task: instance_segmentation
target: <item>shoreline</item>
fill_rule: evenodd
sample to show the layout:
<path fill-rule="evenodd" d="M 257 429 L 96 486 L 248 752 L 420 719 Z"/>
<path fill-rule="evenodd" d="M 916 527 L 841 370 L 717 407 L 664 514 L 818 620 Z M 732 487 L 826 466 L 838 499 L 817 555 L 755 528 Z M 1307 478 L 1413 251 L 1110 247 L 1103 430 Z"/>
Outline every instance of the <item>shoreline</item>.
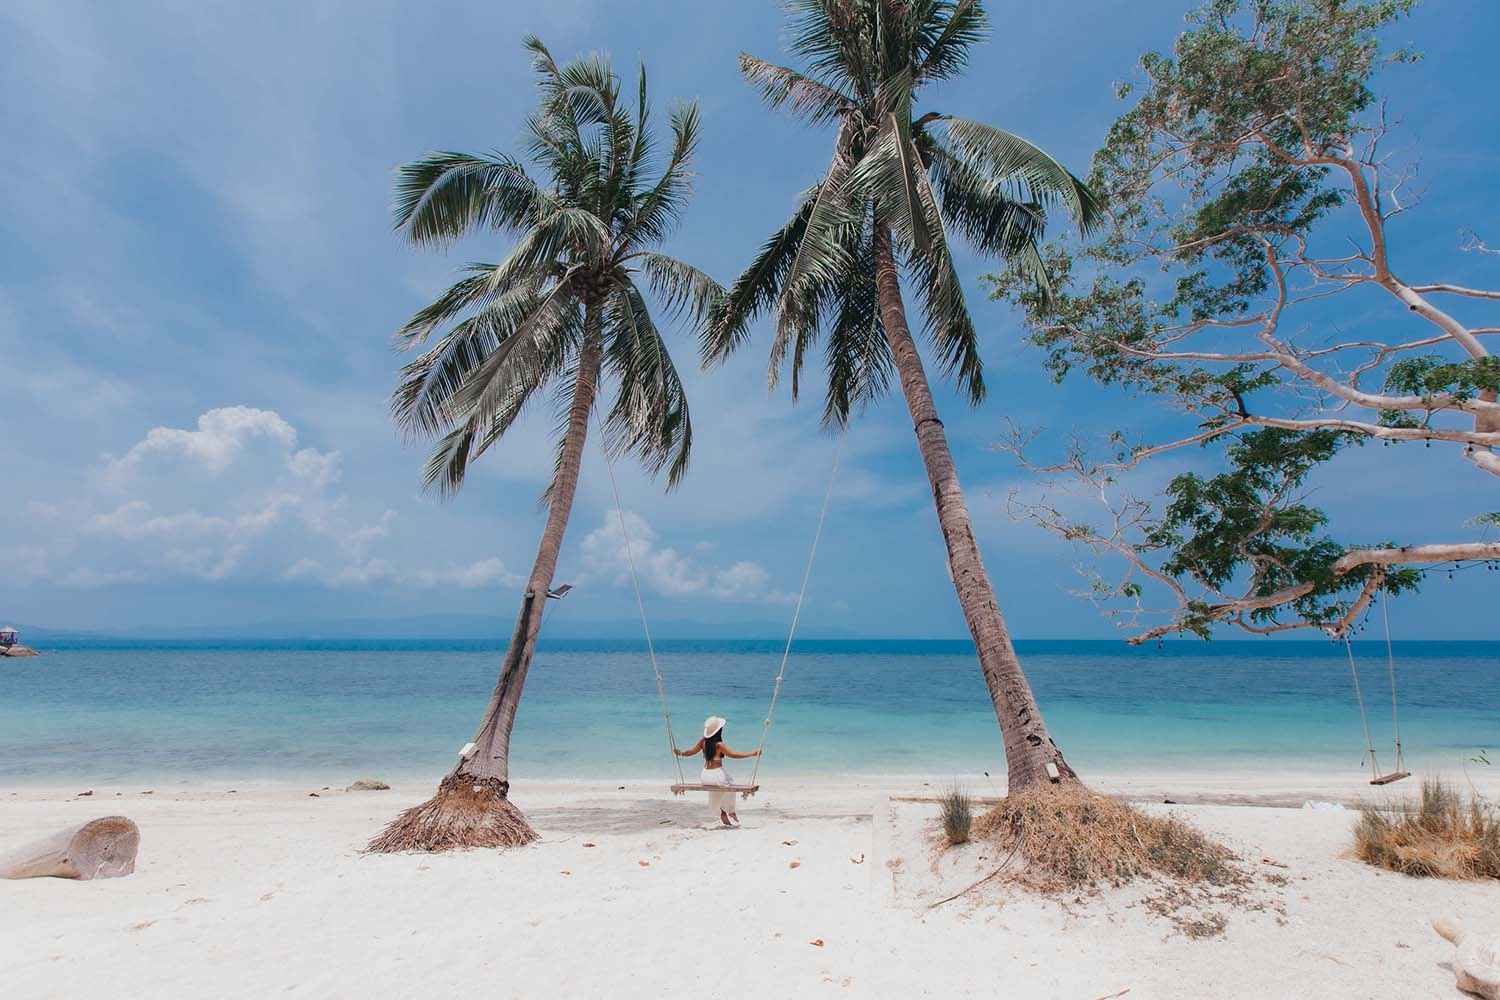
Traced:
<path fill-rule="evenodd" d="M 1390 786 L 1370 786 L 1364 778 L 1318 768 L 1269 770 L 1230 770 L 1203 768 L 1191 770 L 1168 769 L 1085 774 L 1085 783 L 1094 790 L 1140 803 L 1153 803 L 1300 808 L 1305 801 L 1333 802 L 1353 807 L 1363 802 L 1382 803 L 1416 794 L 1425 777 L 1440 776 L 1487 798 L 1500 800 L 1500 768 L 1470 769 L 1469 773 L 1414 771 L 1412 777 Z M 154 779 L 31 783 L 0 780 L 0 800 L 42 801 L 136 799 L 152 795 L 188 801 L 235 794 L 257 794 L 268 799 L 305 797 L 311 792 L 365 796 L 422 795 L 437 786 L 442 774 L 419 777 L 360 772 L 335 777 L 326 772 L 299 777 L 286 776 L 190 779 Z M 977 799 L 995 799 L 1005 794 L 1004 775 L 958 774 L 949 779 L 917 774 L 855 774 L 842 776 L 761 773 L 759 796 L 807 791 L 836 795 L 935 796 L 956 782 Z M 512 797 L 524 810 L 526 797 L 631 795 L 673 798 L 668 789 L 673 775 L 655 777 L 635 776 L 605 780 L 594 777 L 513 778 Z M 392 787 L 386 792 L 347 792 L 346 787 L 362 777 L 383 780 Z"/>

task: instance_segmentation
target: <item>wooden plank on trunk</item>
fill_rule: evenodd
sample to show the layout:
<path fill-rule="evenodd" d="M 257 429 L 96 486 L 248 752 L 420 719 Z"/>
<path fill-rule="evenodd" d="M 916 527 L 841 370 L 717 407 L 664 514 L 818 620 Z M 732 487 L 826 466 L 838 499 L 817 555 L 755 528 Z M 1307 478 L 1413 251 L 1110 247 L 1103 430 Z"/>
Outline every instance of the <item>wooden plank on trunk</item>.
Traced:
<path fill-rule="evenodd" d="M 90 821 L 0 855 L 0 878 L 15 879 L 38 877 L 55 877 L 82 880 L 119 877 L 133 873 L 140 838 L 138 826 L 124 816 L 109 816 Z"/>

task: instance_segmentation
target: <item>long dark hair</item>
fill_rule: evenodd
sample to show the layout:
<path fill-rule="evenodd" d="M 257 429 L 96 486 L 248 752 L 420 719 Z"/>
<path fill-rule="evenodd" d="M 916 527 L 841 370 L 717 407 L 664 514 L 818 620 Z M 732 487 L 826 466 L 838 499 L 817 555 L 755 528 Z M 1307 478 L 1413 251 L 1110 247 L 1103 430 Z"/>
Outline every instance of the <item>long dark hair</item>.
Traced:
<path fill-rule="evenodd" d="M 721 726 L 718 731 L 711 736 L 704 738 L 703 745 L 703 750 L 706 762 L 713 762 L 716 758 L 718 753 L 718 749 L 723 740 L 724 726 Z"/>

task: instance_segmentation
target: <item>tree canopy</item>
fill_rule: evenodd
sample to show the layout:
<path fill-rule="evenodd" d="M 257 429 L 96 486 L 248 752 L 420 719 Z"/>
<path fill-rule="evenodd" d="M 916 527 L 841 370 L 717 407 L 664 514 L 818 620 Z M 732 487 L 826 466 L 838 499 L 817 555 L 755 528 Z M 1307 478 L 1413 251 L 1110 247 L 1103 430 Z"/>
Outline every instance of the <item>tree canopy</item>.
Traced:
<path fill-rule="evenodd" d="M 1088 177 L 1109 218 L 1099 240 L 1057 240 L 1042 252 L 1054 289 L 1042 296 L 1021 269 L 990 276 L 994 295 L 1019 303 L 1047 370 L 1059 381 L 1077 374 L 1132 395 L 1163 401 L 1187 422 L 1180 437 L 1152 443 L 1120 431 L 1075 441 L 1060 464 L 1033 464 L 1025 452 L 1034 435 L 1017 427 L 1002 445 L 1046 477 L 1043 497 L 1012 496 L 1012 511 L 1091 551 L 1090 592 L 1138 641 L 1178 630 L 1207 636 L 1217 622 L 1260 633 L 1312 626 L 1347 632 L 1376 596 L 1417 587 L 1423 564 L 1500 558 L 1500 545 L 1490 540 L 1493 475 L 1500 475 L 1500 364 L 1484 343 L 1500 330 L 1481 312 L 1500 292 L 1399 276 L 1406 267 L 1431 268 L 1431 261 L 1400 259 L 1399 217 L 1419 207 L 1414 165 L 1386 149 L 1393 126 L 1377 87 L 1384 67 L 1417 61 L 1416 52 L 1386 43 L 1416 0 L 1211 0 L 1196 11 L 1171 53 L 1149 52 L 1140 62 L 1142 80 L 1119 88 L 1130 107 L 1114 123 Z M 1345 450 L 1372 443 L 1448 447 L 1466 467 L 1452 487 L 1473 493 L 1476 518 L 1468 527 L 1412 521 L 1408 539 L 1354 538 L 1311 501 L 1313 484 Z M 1173 476 L 1157 497 L 1132 494 L 1125 481 L 1147 461 L 1168 452 L 1197 467 Z M 1095 523 L 1064 494 L 1083 494 L 1105 502 L 1103 525 Z M 1402 475 L 1404 451 L 1383 455 L 1391 476 Z"/>

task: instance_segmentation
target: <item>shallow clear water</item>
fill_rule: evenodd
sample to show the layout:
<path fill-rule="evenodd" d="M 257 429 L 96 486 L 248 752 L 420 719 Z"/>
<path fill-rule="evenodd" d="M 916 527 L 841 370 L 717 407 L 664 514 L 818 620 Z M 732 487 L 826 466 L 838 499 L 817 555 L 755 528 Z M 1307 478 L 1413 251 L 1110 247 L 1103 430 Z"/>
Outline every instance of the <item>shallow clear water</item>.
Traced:
<path fill-rule="evenodd" d="M 0 780 L 18 782 L 317 777 L 328 784 L 365 774 L 390 778 L 439 775 L 473 733 L 494 682 L 500 653 L 482 643 L 74 643 L 32 659 L 0 661 Z M 1326 643 L 1172 643 L 1146 650 L 1105 642 L 1031 642 L 1018 647 L 1053 733 L 1075 766 L 1086 773 L 1169 768 L 1359 768 L 1363 739 L 1343 649 Z M 965 642 L 802 642 L 791 659 L 761 775 L 919 774 L 935 777 L 1003 769 L 999 734 L 971 647 Z M 672 774 L 655 686 L 643 646 L 626 641 L 543 645 L 531 670 L 511 750 L 516 777 L 645 778 Z M 1455 769 L 1478 748 L 1500 749 L 1500 643 L 1401 643 L 1396 646 L 1403 740 L 1409 765 Z M 739 750 L 756 745 L 780 654 L 772 642 L 675 642 L 658 651 L 679 745 L 690 745 L 708 713 L 728 717 L 727 741 Z M 1384 765 L 1390 761 L 1391 717 L 1383 644 L 1356 644 L 1375 742 Z"/>

